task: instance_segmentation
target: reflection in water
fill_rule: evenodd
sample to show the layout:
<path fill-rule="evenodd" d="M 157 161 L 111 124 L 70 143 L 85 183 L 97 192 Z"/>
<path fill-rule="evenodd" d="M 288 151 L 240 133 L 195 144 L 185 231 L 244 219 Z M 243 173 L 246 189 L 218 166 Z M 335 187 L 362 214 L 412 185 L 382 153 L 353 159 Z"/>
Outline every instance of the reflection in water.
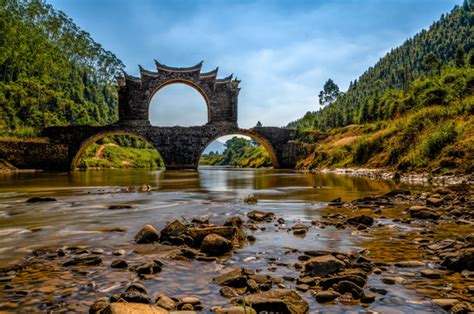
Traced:
<path fill-rule="evenodd" d="M 203 167 L 196 171 L 105 170 L 65 173 L 44 172 L 30 173 L 21 173 L 0 176 L 0 233 L 2 237 L 0 243 L 1 259 L 20 256 L 34 247 L 53 244 L 78 243 L 90 243 L 100 237 L 105 241 L 115 241 L 114 237 L 108 234 L 90 234 L 90 228 L 109 226 L 126 226 L 132 234 L 143 224 L 154 220 L 159 227 L 174 217 L 209 214 L 214 215 L 229 214 L 229 208 L 236 212 L 245 209 L 239 200 L 250 194 L 254 194 L 259 198 L 259 205 L 264 209 L 270 209 L 294 219 L 315 219 L 323 203 L 338 197 L 348 200 L 371 194 L 379 194 L 390 189 L 393 184 L 383 181 L 374 181 L 363 178 L 338 176 L 330 174 L 321 174 L 299 173 L 294 171 L 266 169 L 261 170 Z M 137 186 L 147 184 L 153 188 L 151 193 L 121 193 L 120 187 Z M 56 203 L 25 204 L 26 199 L 33 196 L 45 196 L 58 198 Z M 114 211 L 106 210 L 111 203 L 125 203 L 133 205 L 133 210 Z M 29 228 L 41 227 L 41 231 L 32 233 Z M 11 240 L 15 240 L 15 246 L 11 246 Z"/>

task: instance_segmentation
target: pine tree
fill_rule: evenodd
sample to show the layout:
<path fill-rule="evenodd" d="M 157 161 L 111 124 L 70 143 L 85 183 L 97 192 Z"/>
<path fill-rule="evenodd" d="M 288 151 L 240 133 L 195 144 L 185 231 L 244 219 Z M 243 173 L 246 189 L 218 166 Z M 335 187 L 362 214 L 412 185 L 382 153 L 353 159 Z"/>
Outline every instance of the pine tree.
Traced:
<path fill-rule="evenodd" d="M 340 95 L 341 93 L 337 84 L 336 85 L 332 79 L 328 79 L 319 94 L 319 104 L 323 106 L 335 102 Z"/>

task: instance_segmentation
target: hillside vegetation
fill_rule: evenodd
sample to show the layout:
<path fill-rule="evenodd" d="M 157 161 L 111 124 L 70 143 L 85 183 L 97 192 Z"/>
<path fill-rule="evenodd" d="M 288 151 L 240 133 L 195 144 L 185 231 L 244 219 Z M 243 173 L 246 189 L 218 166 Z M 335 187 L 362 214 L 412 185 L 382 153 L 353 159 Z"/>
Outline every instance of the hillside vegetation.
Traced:
<path fill-rule="evenodd" d="M 345 167 L 363 166 L 368 167 L 386 167 L 404 171 L 424 171 L 470 173 L 474 170 L 474 68 L 447 68 L 438 76 L 415 81 L 405 90 L 399 91 L 397 95 L 389 94 L 402 107 L 407 106 L 407 101 L 413 108 L 394 119 L 337 128 L 325 132 L 317 131 L 305 133 L 303 141 L 317 144 L 310 148 L 311 153 L 298 164 L 298 168 Z M 426 104 L 432 97 L 433 85 L 439 91 L 438 96 L 443 94 L 443 99 L 438 99 L 431 105 Z"/>
<path fill-rule="evenodd" d="M 113 83 L 114 77 L 120 73 L 124 67 L 121 61 L 112 53 L 104 49 L 62 12 L 39 0 L 1 0 L 0 5 L 0 134 L 5 137 L 33 137 L 43 127 L 55 125 L 86 124 L 97 125 L 110 123 L 117 119 L 117 94 Z"/>
<path fill-rule="evenodd" d="M 242 138 L 234 137 L 225 143 L 226 148 L 222 154 L 212 152 L 208 154 L 203 154 L 200 160 L 200 165 L 225 166 L 229 166 L 243 168 L 248 168 L 271 167 L 272 163 L 269 155 L 263 146 L 255 142 Z"/>

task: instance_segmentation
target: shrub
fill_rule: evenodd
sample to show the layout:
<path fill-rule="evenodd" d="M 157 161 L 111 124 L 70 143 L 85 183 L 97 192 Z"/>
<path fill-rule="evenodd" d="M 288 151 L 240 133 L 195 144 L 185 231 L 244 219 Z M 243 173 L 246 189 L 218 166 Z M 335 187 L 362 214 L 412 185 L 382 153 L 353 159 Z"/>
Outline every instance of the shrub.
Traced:
<path fill-rule="evenodd" d="M 77 168 L 81 169 L 82 170 L 86 170 L 88 168 L 88 164 L 86 160 L 82 158 L 81 157 L 78 163 Z"/>
<path fill-rule="evenodd" d="M 441 125 L 435 132 L 431 133 L 428 137 L 422 144 L 424 152 L 427 157 L 431 158 L 439 154 L 442 149 L 446 146 L 450 144 L 455 140 L 457 136 L 457 132 L 456 132 L 454 123 L 449 124 L 451 125 L 446 126 L 446 124 Z"/>

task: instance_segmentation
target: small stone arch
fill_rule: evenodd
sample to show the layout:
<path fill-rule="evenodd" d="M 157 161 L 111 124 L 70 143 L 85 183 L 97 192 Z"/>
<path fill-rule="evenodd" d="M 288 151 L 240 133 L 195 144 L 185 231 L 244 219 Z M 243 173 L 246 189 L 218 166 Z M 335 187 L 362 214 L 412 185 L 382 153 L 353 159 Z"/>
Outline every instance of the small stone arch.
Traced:
<path fill-rule="evenodd" d="M 142 140 L 152 144 L 152 141 L 148 139 L 143 135 L 128 131 L 124 130 L 116 130 L 112 131 L 104 131 L 93 135 L 82 141 L 79 147 L 75 152 L 71 160 L 70 166 L 70 170 L 73 171 L 77 169 L 77 166 L 82 155 L 88 147 L 99 140 L 109 136 L 120 135 L 126 135 L 138 137 Z M 161 154 L 158 149 L 154 145 L 154 147 L 158 152 L 162 158 L 163 162 L 165 162 Z"/>
<path fill-rule="evenodd" d="M 254 132 L 251 129 L 247 130 L 243 129 L 240 129 L 228 132 L 227 132 L 214 137 L 206 143 L 199 153 L 199 157 L 203 155 L 204 150 L 215 140 L 223 136 L 236 134 L 241 135 L 247 136 L 256 141 L 260 143 L 265 149 L 270 156 L 271 161 L 274 168 L 280 168 L 280 164 L 279 160 L 277 156 L 276 150 L 270 142 L 264 137 Z"/>

